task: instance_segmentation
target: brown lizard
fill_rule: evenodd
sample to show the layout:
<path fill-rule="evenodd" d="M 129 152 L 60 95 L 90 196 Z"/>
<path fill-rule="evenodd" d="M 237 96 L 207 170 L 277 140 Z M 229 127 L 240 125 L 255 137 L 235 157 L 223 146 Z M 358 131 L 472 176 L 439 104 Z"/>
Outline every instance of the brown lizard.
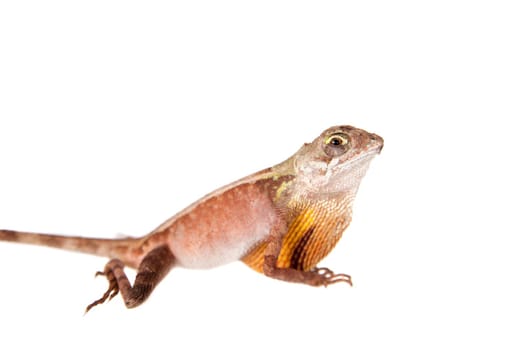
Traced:
<path fill-rule="evenodd" d="M 326 130 L 311 143 L 306 143 L 292 156 L 284 162 L 236 181 L 209 194 L 175 215 L 143 238 L 101 239 L 0 230 L 0 240 L 46 246 L 87 253 L 111 258 L 103 271 L 96 274 L 106 276 L 110 286 L 102 297 L 87 306 L 86 311 L 114 296 L 120 292 L 128 308 L 136 307 L 145 301 L 155 287 L 173 267 L 210 268 L 240 259 L 253 269 L 273 278 L 316 286 L 325 286 L 338 282 L 352 283 L 349 275 L 333 273 L 330 269 L 316 267 L 317 263 L 331 251 L 351 221 L 353 202 L 360 183 L 372 159 L 383 148 L 383 139 L 379 136 L 351 126 L 336 126 Z M 125 265 L 139 270 L 132 286 L 123 269 Z"/>

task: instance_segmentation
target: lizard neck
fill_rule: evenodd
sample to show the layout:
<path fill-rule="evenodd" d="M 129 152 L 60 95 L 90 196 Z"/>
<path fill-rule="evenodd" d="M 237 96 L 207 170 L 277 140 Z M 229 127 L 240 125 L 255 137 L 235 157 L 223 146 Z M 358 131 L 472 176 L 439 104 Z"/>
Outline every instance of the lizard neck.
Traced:
<path fill-rule="evenodd" d="M 291 200 L 288 221 L 288 230 L 283 242 L 283 247 L 277 263 L 283 267 L 288 267 L 305 271 L 310 270 L 333 249 L 345 230 L 351 222 L 353 197 L 341 193 L 308 198 L 302 197 L 300 201 Z"/>
<path fill-rule="evenodd" d="M 291 268 L 306 271 L 310 270 L 333 249 L 345 230 L 351 222 L 353 197 L 340 193 L 320 196 L 315 195 L 309 196 L 292 197 L 280 211 L 284 217 L 286 223 L 287 231 L 283 239 L 281 251 L 276 265 L 281 268 Z M 262 242 L 242 259 L 246 264 L 257 271 L 262 272 L 266 242 Z"/>

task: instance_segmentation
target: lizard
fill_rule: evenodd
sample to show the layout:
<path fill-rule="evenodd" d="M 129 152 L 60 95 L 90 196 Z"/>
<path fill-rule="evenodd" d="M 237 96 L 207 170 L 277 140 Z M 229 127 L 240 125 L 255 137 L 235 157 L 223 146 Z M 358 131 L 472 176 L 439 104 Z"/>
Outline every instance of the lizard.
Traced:
<path fill-rule="evenodd" d="M 272 278 L 314 286 L 326 286 L 340 282 L 352 285 L 351 275 L 334 273 L 330 269 L 317 267 L 318 262 L 332 250 L 352 220 L 352 208 L 358 188 L 372 160 L 383 149 L 383 140 L 380 136 L 352 126 L 334 126 L 324 131 L 310 143 L 306 143 L 287 160 L 215 190 L 176 214 L 144 237 L 107 239 L 5 230 L 0 230 L 0 241 L 4 241 L 46 246 L 110 258 L 104 269 L 95 274 L 107 277 L 109 286 L 104 295 L 86 307 L 86 312 L 120 293 L 127 308 L 133 308 L 142 304 L 173 267 L 205 269 L 240 260 L 256 271 Z M 132 285 L 124 270 L 125 266 L 138 270 Z"/>

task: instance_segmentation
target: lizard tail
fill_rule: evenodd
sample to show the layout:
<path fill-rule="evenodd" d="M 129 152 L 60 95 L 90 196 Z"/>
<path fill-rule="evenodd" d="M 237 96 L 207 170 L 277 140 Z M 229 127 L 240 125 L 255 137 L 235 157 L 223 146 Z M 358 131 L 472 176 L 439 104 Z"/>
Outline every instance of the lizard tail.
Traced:
<path fill-rule="evenodd" d="M 115 239 L 108 239 L 90 238 L 74 236 L 64 236 L 60 235 L 36 233 L 7 230 L 0 230 L 0 241 L 4 241 L 51 247 L 76 252 L 80 252 L 103 257 L 114 258 L 121 259 L 127 266 L 136 267 L 137 263 L 136 253 L 133 251 L 140 239 L 133 238 Z"/>

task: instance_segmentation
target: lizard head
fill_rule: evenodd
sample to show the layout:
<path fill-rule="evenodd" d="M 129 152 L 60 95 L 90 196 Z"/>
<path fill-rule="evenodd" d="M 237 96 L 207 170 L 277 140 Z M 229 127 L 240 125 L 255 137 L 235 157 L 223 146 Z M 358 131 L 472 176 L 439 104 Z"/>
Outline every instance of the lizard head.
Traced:
<path fill-rule="evenodd" d="M 354 195 L 371 161 L 375 155 L 379 154 L 383 146 L 383 139 L 378 135 L 350 126 L 336 126 L 326 130 L 312 142 L 306 144 L 292 157 L 294 170 L 297 182 L 304 186 L 309 191 L 327 193 L 350 192 Z"/>

